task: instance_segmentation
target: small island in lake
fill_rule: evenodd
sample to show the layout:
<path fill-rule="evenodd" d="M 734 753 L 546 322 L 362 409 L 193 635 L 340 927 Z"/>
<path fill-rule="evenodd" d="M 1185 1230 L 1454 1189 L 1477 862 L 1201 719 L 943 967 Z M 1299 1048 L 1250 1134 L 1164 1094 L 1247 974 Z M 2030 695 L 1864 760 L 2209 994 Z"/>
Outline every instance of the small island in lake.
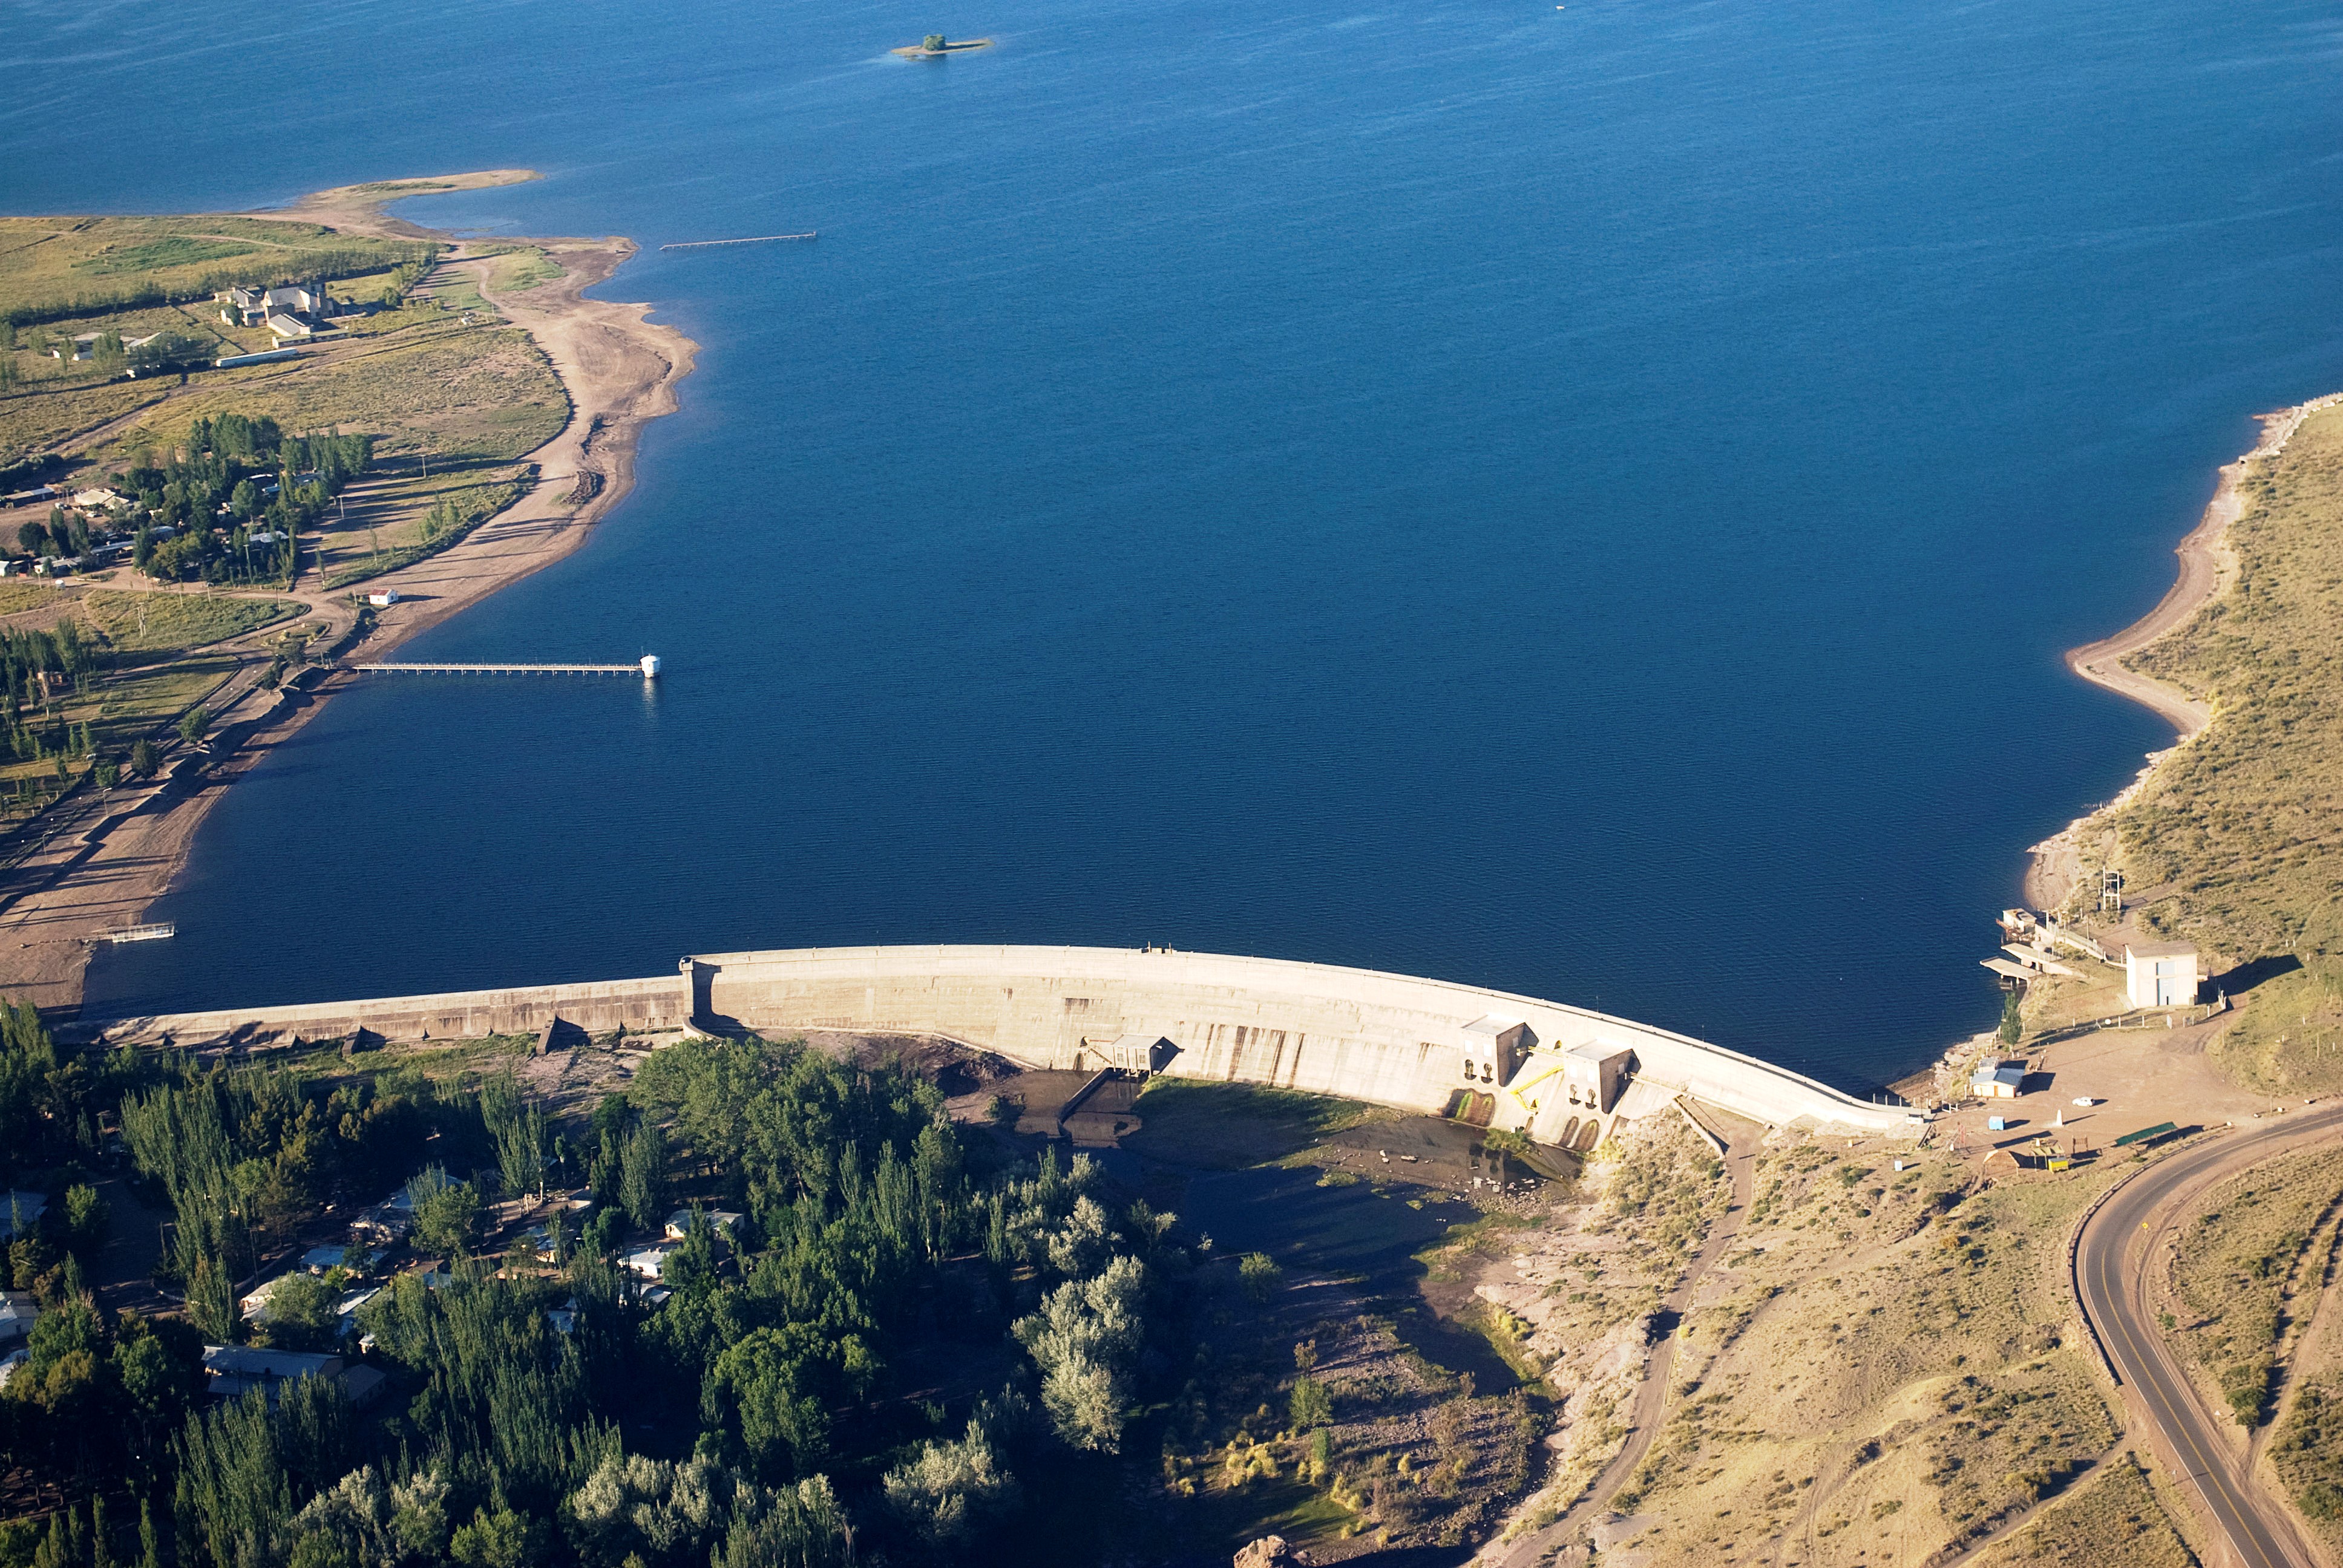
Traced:
<path fill-rule="evenodd" d="M 908 58 L 940 58 L 950 54 L 984 48 L 991 45 L 993 41 L 988 38 L 965 41 L 949 41 L 943 35 L 929 35 L 920 45 L 900 47 L 891 51 L 894 55 Z"/>

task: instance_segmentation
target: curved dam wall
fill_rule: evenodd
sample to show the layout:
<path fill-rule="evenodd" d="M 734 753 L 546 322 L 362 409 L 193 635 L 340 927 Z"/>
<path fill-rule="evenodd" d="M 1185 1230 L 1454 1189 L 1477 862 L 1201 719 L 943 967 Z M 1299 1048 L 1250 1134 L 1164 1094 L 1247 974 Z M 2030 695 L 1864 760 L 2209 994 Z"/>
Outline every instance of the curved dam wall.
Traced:
<path fill-rule="evenodd" d="M 1916 1133 L 1921 1120 L 1908 1109 L 1869 1104 L 1786 1070 L 1703 1041 L 1594 1011 L 1476 987 L 1332 965 L 1161 950 L 1026 947 L 932 946 L 799 950 L 696 956 L 686 960 L 697 1018 L 766 1030 L 824 1029 L 947 1036 L 1035 1066 L 1067 1068 L 1102 1062 L 1105 1048 L 1121 1036 L 1162 1037 L 1180 1049 L 1163 1070 L 1169 1075 L 1256 1083 L 1342 1096 L 1439 1113 L 1467 1083 L 1460 1069 L 1476 1021 L 1526 1025 L 1533 1040 L 1504 1086 L 1496 1089 L 1493 1124 L 1558 1143 L 1570 1110 L 1556 1080 L 1563 1053 L 1585 1045 L 1632 1050 L 1639 1083 L 1691 1096 L 1766 1124 Z"/>
<path fill-rule="evenodd" d="M 587 982 L 81 1021 L 59 1031 L 69 1037 L 93 1039 L 107 1044 L 162 1042 L 190 1048 L 347 1038 L 364 1031 L 395 1040 L 477 1039 L 490 1034 L 537 1034 L 557 1018 L 597 1033 L 618 1029 L 651 1032 L 689 1028 L 689 990 L 683 975 L 623 980 Z"/>
<path fill-rule="evenodd" d="M 1923 1123 L 1913 1111 L 1865 1102 L 1789 1070 L 1697 1040 L 1587 1010 L 1463 984 L 1315 963 L 1153 950 L 1013 946 L 901 946 L 743 952 L 686 957 L 676 974 L 641 979 L 88 1021 L 70 1032 L 112 1043 L 168 1040 L 181 1047 L 347 1037 L 363 1030 L 394 1040 L 536 1033 L 557 1019 L 592 1031 L 687 1029 L 818 1030 L 942 1036 L 1039 1068 L 1104 1066 L 1123 1037 L 1168 1040 L 1179 1050 L 1161 1070 L 1172 1076 L 1264 1084 L 1443 1114 L 1466 1089 L 1495 1101 L 1488 1123 L 1555 1144 L 1582 1129 L 1586 1111 L 1562 1092 L 1562 1062 L 1578 1047 L 1633 1053 L 1628 1114 L 1662 1109 L 1679 1093 L 1767 1124 L 1912 1135 Z M 1465 1060 L 1488 1058 L 1496 1031 L 1513 1043 L 1503 1081 L 1466 1075 Z"/>

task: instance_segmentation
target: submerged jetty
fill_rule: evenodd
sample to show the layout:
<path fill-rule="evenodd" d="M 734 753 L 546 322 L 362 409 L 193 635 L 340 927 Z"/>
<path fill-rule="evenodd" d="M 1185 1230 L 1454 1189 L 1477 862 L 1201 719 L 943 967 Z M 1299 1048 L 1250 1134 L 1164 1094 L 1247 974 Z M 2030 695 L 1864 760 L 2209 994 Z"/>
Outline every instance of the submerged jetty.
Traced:
<path fill-rule="evenodd" d="M 658 247 L 662 251 L 670 251 L 732 246 L 755 245 L 788 241 L 809 241 L 818 238 L 818 230 L 799 233 L 664 244 Z"/>

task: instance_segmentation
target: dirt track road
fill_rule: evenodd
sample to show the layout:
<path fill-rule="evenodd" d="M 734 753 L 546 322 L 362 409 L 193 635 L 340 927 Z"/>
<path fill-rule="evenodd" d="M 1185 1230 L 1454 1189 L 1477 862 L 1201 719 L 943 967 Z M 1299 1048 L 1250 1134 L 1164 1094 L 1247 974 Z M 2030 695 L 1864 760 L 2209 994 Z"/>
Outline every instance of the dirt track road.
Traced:
<path fill-rule="evenodd" d="M 2081 1305 L 2122 1383 L 2132 1412 L 2154 1433 L 2162 1454 L 2196 1491 L 2207 1521 L 2244 1568 L 2312 1568 L 2318 1560 L 2299 1536 L 2282 1505 L 2254 1483 L 2247 1456 L 2235 1448 L 2171 1355 L 2145 1298 L 2146 1264 L 2191 1200 L 2217 1182 L 2298 1146 L 2343 1136 L 2343 1102 L 2275 1119 L 2163 1160 L 2117 1190 L 2083 1227 L 2075 1256 L 2075 1283 Z"/>
<path fill-rule="evenodd" d="M 1754 1197 L 1755 1161 L 1765 1129 L 1734 1117 L 1704 1111 L 1704 1123 L 1725 1141 L 1725 1162 L 1731 1188 L 1730 1205 L 1654 1317 L 1660 1338 L 1653 1348 L 1629 1415 L 1629 1435 L 1624 1447 L 1596 1478 L 1578 1503 L 1552 1524 L 1518 1539 L 1500 1553 L 1493 1553 L 1479 1561 L 1503 1568 L 1531 1568 L 1574 1543 L 1631 1476 L 1649 1449 L 1664 1417 L 1676 1342 L 1674 1328 L 1693 1302 L 1697 1286 L 1720 1260 L 1738 1232 Z"/>

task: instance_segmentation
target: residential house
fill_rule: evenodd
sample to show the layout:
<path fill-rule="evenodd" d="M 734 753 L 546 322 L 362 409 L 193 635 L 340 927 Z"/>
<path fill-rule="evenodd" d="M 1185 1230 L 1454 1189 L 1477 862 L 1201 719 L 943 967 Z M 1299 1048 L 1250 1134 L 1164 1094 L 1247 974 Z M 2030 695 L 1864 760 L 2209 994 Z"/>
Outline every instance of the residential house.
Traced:
<path fill-rule="evenodd" d="M 44 1194 L 28 1191 L 12 1190 L 0 1194 L 0 1240 L 13 1240 L 21 1233 L 29 1233 L 39 1222 L 46 1208 L 47 1200 Z"/>
<path fill-rule="evenodd" d="M 664 1230 L 669 1240 L 680 1241 L 688 1235 L 693 1210 L 686 1208 L 678 1210 L 666 1219 Z M 729 1239 L 733 1228 L 744 1217 L 740 1213 L 718 1210 L 706 1211 L 711 1229 Z"/>
<path fill-rule="evenodd" d="M 643 1278 L 655 1281 L 660 1279 L 665 1263 L 679 1248 L 674 1243 L 662 1242 L 645 1247 L 623 1256 L 620 1261 L 623 1267 Z"/>
<path fill-rule="evenodd" d="M 303 1377 L 326 1377 L 337 1381 L 353 1405 L 363 1407 L 379 1393 L 386 1376 L 377 1369 L 352 1363 L 340 1355 L 269 1350 L 237 1346 L 206 1346 L 202 1358 L 209 1393 L 219 1399 L 237 1399 L 255 1388 L 263 1389 L 270 1404 L 277 1402 L 284 1385 Z"/>
<path fill-rule="evenodd" d="M 266 289 L 232 288 L 216 297 L 221 306 L 218 317 L 225 325 L 250 327 L 266 323 L 274 314 L 322 317 L 331 311 L 331 302 L 321 286 L 286 286 Z"/>
<path fill-rule="evenodd" d="M 0 1291 L 0 1344 L 28 1338 L 32 1327 L 40 1313 L 35 1296 L 26 1292 Z"/>

